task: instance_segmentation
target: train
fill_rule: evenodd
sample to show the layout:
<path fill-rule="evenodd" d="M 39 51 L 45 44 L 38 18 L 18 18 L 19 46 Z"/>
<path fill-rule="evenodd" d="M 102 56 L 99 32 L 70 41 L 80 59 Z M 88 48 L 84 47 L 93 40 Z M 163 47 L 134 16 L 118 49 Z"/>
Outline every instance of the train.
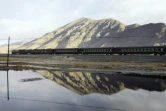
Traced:
<path fill-rule="evenodd" d="M 120 55 L 135 54 L 154 54 L 155 56 L 158 55 L 165 55 L 166 53 L 166 46 L 152 46 L 150 47 L 107 47 L 103 48 L 105 47 L 95 48 L 73 48 L 57 49 L 24 49 L 16 50 L 12 50 L 12 54 L 79 54 L 83 55 L 96 54 L 102 54 L 111 55 L 116 54 Z"/>

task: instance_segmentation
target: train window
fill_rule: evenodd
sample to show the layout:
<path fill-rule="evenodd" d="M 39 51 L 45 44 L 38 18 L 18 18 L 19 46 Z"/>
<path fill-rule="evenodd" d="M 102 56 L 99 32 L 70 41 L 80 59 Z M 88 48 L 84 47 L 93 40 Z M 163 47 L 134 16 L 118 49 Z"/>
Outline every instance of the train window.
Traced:
<path fill-rule="evenodd" d="M 149 49 L 148 47 L 147 51 L 151 51 L 150 47 Z"/>
<path fill-rule="evenodd" d="M 156 51 L 157 51 L 157 48 L 153 49 Z"/>
<path fill-rule="evenodd" d="M 161 51 L 163 51 L 163 48 L 161 48 Z"/>
<path fill-rule="evenodd" d="M 158 51 L 161 51 L 160 47 L 159 49 L 158 47 Z"/>

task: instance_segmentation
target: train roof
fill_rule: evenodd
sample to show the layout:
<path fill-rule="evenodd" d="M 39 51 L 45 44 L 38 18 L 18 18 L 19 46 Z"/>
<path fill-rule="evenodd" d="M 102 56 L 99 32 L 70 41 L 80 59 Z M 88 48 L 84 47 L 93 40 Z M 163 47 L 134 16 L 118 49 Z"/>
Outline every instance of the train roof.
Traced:
<path fill-rule="evenodd" d="M 161 48 L 166 48 L 166 46 L 135 46 L 131 47 L 114 47 L 117 48 L 160 48 L 163 47 Z"/>

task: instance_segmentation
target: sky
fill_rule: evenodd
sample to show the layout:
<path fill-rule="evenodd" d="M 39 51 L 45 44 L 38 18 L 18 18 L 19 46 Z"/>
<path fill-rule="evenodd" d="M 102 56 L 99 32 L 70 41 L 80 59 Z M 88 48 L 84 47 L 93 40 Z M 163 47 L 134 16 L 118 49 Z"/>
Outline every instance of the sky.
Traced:
<path fill-rule="evenodd" d="M 52 31 L 61 26 L 62 26 L 79 18 L 84 17 L 92 19 L 97 19 L 112 18 L 120 21 L 125 24 L 131 24 L 136 23 L 141 24 L 154 23 L 161 22 L 166 23 L 166 0 L 0 0 L 0 43 L 7 43 L 6 39 L 10 36 L 12 40 L 12 42 L 20 40 L 20 41 L 25 40 L 29 40 L 33 38 L 38 38 L 47 33 Z"/>

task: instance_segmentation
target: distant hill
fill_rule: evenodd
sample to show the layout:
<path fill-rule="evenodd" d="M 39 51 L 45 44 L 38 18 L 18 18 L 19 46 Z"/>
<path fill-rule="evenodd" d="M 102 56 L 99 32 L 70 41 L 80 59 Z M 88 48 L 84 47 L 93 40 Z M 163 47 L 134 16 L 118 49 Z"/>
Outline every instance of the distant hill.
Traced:
<path fill-rule="evenodd" d="M 16 49 L 24 44 L 26 42 L 18 42 L 10 44 L 10 51 L 13 51 L 11 50 Z M 8 45 L 6 44 L 2 45 L 0 47 L 0 54 L 6 54 L 8 51 Z"/>
<path fill-rule="evenodd" d="M 162 45 L 166 45 L 166 25 L 163 23 L 152 23 L 143 25 L 135 24 L 127 25 L 117 20 L 111 19 L 94 20 L 86 18 L 81 18 L 79 19 L 74 21 L 51 32 L 47 33 L 40 38 L 34 40 L 26 43 L 16 48 L 19 49 L 33 49 L 40 48 L 38 49 L 45 48 L 75 48 L 80 47 L 78 48 L 85 47 L 115 47 L 122 46 L 120 47 L 127 46 L 147 46 Z"/>

